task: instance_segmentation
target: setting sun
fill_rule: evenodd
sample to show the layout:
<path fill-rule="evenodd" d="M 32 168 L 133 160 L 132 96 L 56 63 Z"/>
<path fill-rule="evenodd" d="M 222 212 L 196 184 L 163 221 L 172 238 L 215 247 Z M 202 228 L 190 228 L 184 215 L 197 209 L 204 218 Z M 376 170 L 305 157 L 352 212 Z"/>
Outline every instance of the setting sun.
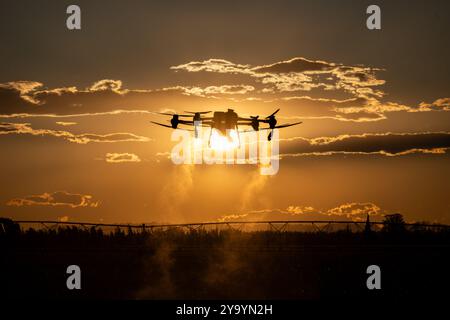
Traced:
<path fill-rule="evenodd" d="M 221 133 L 214 129 L 211 134 L 210 147 L 212 149 L 218 151 L 227 151 L 232 149 L 239 148 L 239 138 L 238 134 L 236 130 L 233 130 L 229 131 L 227 136 L 221 134 Z"/>

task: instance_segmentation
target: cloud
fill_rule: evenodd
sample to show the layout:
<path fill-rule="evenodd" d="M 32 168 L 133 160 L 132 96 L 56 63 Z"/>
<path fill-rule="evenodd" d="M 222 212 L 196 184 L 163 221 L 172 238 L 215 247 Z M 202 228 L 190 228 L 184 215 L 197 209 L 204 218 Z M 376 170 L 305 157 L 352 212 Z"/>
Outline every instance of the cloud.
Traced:
<path fill-rule="evenodd" d="M 217 221 L 225 222 L 229 222 L 233 221 L 237 222 L 242 221 L 291 221 L 300 220 L 308 221 L 315 220 L 320 221 L 337 220 L 362 221 L 366 219 L 367 215 L 370 215 L 372 219 L 380 220 L 387 211 L 383 210 L 375 204 L 370 202 L 349 202 L 327 209 L 318 209 L 311 206 L 295 205 L 291 205 L 284 209 L 264 209 L 258 210 L 242 211 L 221 216 Z"/>
<path fill-rule="evenodd" d="M 130 133 L 113 133 L 101 135 L 88 133 L 76 134 L 66 131 L 46 129 L 33 129 L 29 123 L 0 123 L 0 135 L 17 134 L 22 134 L 36 136 L 49 136 L 63 139 L 67 141 L 79 144 L 85 144 L 93 142 L 102 143 L 127 142 L 147 142 L 151 140 L 146 137 L 140 136 Z"/>
<path fill-rule="evenodd" d="M 219 218 L 218 221 L 220 222 L 224 222 L 240 220 L 245 220 L 243 219 L 249 216 L 249 214 L 228 214 L 230 215 L 225 215 Z"/>
<path fill-rule="evenodd" d="M 311 138 L 301 137 L 283 138 L 279 140 L 279 155 L 281 159 L 289 158 L 322 156 L 321 157 L 342 155 L 357 156 L 374 156 L 395 157 L 420 154 L 425 155 L 432 155 L 436 156 L 450 154 L 450 132 L 432 132 L 398 133 L 387 132 L 381 133 L 345 134 L 334 136 L 324 136 Z M 264 189 L 268 176 L 261 175 L 257 171 L 256 174 L 248 178 L 249 183 L 244 188 L 242 194 L 241 209 L 247 208 L 252 201 L 254 202 L 255 194 Z M 158 152 L 154 154 L 158 160 L 163 159 L 170 159 L 170 153 L 166 152 Z M 241 135 L 241 141 L 245 146 L 249 143 L 245 135 Z M 203 141 L 207 143 L 207 134 Z M 262 198 L 257 197 L 259 202 Z"/>
<path fill-rule="evenodd" d="M 57 121 L 56 124 L 63 126 L 70 126 L 77 125 L 77 122 L 69 122 Z"/>
<path fill-rule="evenodd" d="M 310 114 L 302 114 L 301 118 L 305 116 L 317 119 L 321 117 L 344 121 L 376 121 L 386 119 L 384 112 L 415 111 L 417 108 L 390 101 L 383 101 L 386 92 L 378 88 L 385 84 L 385 80 L 379 78 L 377 74 L 385 70 L 380 68 L 358 65 L 346 65 L 338 63 L 319 60 L 312 60 L 302 57 L 295 57 L 288 60 L 280 61 L 270 64 L 257 66 L 238 64 L 222 59 L 212 59 L 201 61 L 194 61 L 171 67 L 171 69 L 178 71 L 183 70 L 189 72 L 207 72 L 239 74 L 252 78 L 264 87 L 254 90 L 260 94 L 274 94 L 276 98 L 270 102 L 285 101 L 290 101 L 292 106 L 296 104 L 300 113 L 304 107 L 300 103 L 304 102 L 308 103 L 317 102 L 323 106 L 319 109 L 309 108 Z M 337 99 L 315 98 L 303 96 L 285 96 L 289 93 L 303 91 L 311 91 L 313 90 L 321 90 L 329 96 L 331 91 L 340 91 L 346 93 L 349 98 L 342 99 L 340 103 Z M 436 109 L 423 104 L 421 111 L 432 111 Z M 352 106 L 344 106 L 343 104 L 352 101 Z"/>
<path fill-rule="evenodd" d="M 365 122 L 382 120 L 387 118 L 383 114 L 387 109 L 381 106 L 377 100 L 373 99 L 368 99 L 364 97 L 357 97 L 345 99 L 321 98 L 315 98 L 306 96 L 290 96 L 277 99 L 273 101 L 281 108 L 294 109 L 302 116 L 288 117 L 283 117 L 286 119 L 321 119 L 325 118 L 343 121 Z M 398 107 L 394 110 L 394 105 L 389 105 L 389 111 L 401 111 L 406 109 Z"/>
<path fill-rule="evenodd" d="M 329 216 L 341 216 L 349 218 L 353 218 L 357 217 L 359 219 L 368 215 L 376 216 L 374 215 L 380 215 L 381 208 L 376 205 L 372 203 L 346 203 L 331 209 L 327 210 L 325 214 Z"/>
<path fill-rule="evenodd" d="M 123 94 L 127 92 L 127 90 L 123 90 L 122 87 L 122 81 L 118 80 L 105 79 L 96 82 L 89 87 L 87 91 L 93 92 L 102 91 L 110 91 L 114 92 L 118 94 Z"/>
<path fill-rule="evenodd" d="M 328 104 L 328 107 L 315 110 L 311 108 L 311 115 L 300 114 L 307 117 L 319 119 L 320 117 L 344 121 L 376 121 L 386 119 L 385 113 L 394 112 L 401 112 L 450 111 L 450 98 L 441 98 L 432 103 L 423 102 L 418 106 L 409 106 L 393 101 L 386 101 L 382 98 L 387 94 L 380 88 L 387 82 L 378 75 L 385 69 L 375 67 L 359 65 L 346 65 L 339 63 L 317 60 L 313 60 L 302 57 L 294 57 L 294 58 L 263 65 L 238 64 L 224 59 L 210 59 L 202 61 L 194 61 L 170 67 L 174 71 L 201 72 L 239 74 L 253 79 L 263 87 L 259 88 L 255 87 L 254 93 L 262 95 L 273 94 L 275 98 L 269 101 L 274 103 L 290 99 L 292 107 L 296 103 L 299 110 L 304 107 L 299 103 L 316 101 Z M 353 100 L 354 104 L 350 107 L 341 106 L 337 99 L 330 99 L 326 101 L 316 98 L 297 96 L 288 96 L 291 92 L 321 90 L 324 95 L 329 96 L 334 92 L 343 92 L 348 96 L 341 101 Z M 257 100 L 262 97 L 252 97 Z M 317 91 L 313 92 L 318 95 Z"/>
<path fill-rule="evenodd" d="M 222 59 L 210 59 L 202 61 L 194 61 L 170 67 L 173 71 L 202 72 L 238 75 L 238 82 L 221 85 L 208 85 L 203 87 L 194 85 L 175 85 L 159 88 L 124 88 L 123 82 L 118 79 L 101 79 L 84 88 L 78 88 L 74 86 L 52 88 L 48 88 L 42 83 L 34 81 L 17 81 L 0 84 L 0 118 L 19 118 L 39 116 L 57 117 L 92 116 L 130 112 L 148 112 L 163 109 L 173 109 L 184 110 L 194 105 L 200 110 L 209 110 L 213 108 L 229 108 L 231 103 L 235 109 L 267 109 L 268 104 L 275 104 L 296 114 L 299 119 L 331 119 L 341 121 L 366 122 L 383 120 L 387 118 L 386 114 L 393 112 L 415 112 L 450 111 L 450 98 L 440 98 L 431 103 L 423 102 L 416 106 L 412 106 L 385 99 L 385 92 L 381 89 L 386 81 L 378 76 L 385 70 L 371 66 L 355 65 L 345 65 L 341 63 L 296 57 L 289 59 L 261 65 L 241 64 Z"/>
<path fill-rule="evenodd" d="M 247 74 L 252 74 L 250 67 L 250 65 L 235 64 L 235 63 L 222 59 L 210 59 L 202 61 L 193 61 L 188 63 L 170 67 L 170 69 L 177 71 L 181 70 L 191 72 L 198 72 L 203 71 L 207 72 L 228 73 L 232 73 L 236 74 L 240 73 Z"/>
<path fill-rule="evenodd" d="M 71 87 L 62 87 L 50 89 L 41 90 L 37 90 L 32 92 L 33 96 L 37 97 L 42 96 L 49 95 L 53 95 L 60 96 L 64 94 L 74 94 L 78 92 L 78 91 L 77 87 L 73 86 Z M 41 101 L 36 100 L 35 104 L 39 104 L 40 102 Z"/>
<path fill-rule="evenodd" d="M 74 110 L 80 109 L 84 101 L 90 97 L 95 97 L 103 99 L 116 96 L 120 97 L 128 93 L 146 93 L 152 91 L 139 89 L 133 90 L 123 89 L 121 80 L 104 79 L 93 83 L 92 85 L 84 89 L 80 89 L 75 86 L 51 88 L 45 88 L 43 83 L 32 81 L 20 81 L 0 83 L 0 105 L 3 105 L 0 109 L 0 114 L 25 113 L 42 113 L 53 107 L 51 105 L 56 100 L 60 103 L 54 108 L 60 112 L 57 113 L 64 113 L 60 106 L 69 106 Z"/>
<path fill-rule="evenodd" d="M 428 103 L 422 102 L 416 110 L 411 110 L 414 111 L 422 112 L 431 111 L 450 111 L 450 98 L 440 98 L 431 103 Z"/>
<path fill-rule="evenodd" d="M 290 156 L 312 156 L 342 154 L 373 154 L 389 156 L 396 156 L 419 153 L 443 154 L 450 149 L 450 132 L 420 132 L 418 133 L 368 133 L 357 135 L 341 135 L 333 137 L 323 137 L 309 138 L 298 137 L 281 140 L 281 149 L 283 157 Z"/>
<path fill-rule="evenodd" d="M 363 97 L 367 97 L 372 96 L 381 97 L 385 94 L 381 91 L 374 91 L 371 87 L 376 86 L 380 86 L 385 84 L 385 80 L 379 79 L 376 77 L 376 73 L 384 70 L 378 68 L 355 66 L 339 66 L 331 72 L 332 76 L 336 77 L 336 88 L 343 89 L 351 93 L 356 96 Z"/>
<path fill-rule="evenodd" d="M 33 104 L 37 104 L 40 102 L 34 98 L 32 94 L 36 89 L 42 87 L 43 85 L 42 83 L 33 81 L 16 81 L 14 82 L 9 82 L 0 84 L 0 89 L 10 90 L 17 91 L 22 99 Z"/>
<path fill-rule="evenodd" d="M 278 92 L 301 91 L 309 91 L 314 88 L 321 88 L 325 90 L 336 90 L 341 89 L 351 94 L 356 97 L 380 97 L 384 95 L 383 91 L 371 89 L 371 87 L 384 85 L 385 81 L 376 77 L 376 73 L 384 69 L 362 66 L 351 66 L 330 62 L 318 60 L 312 60 L 302 57 L 295 57 L 291 59 L 282 61 L 266 65 L 256 66 L 238 64 L 222 59 L 212 59 L 201 61 L 194 61 L 171 67 L 172 70 L 178 71 L 182 70 L 190 72 L 209 72 L 239 74 L 247 75 L 251 77 L 255 78 L 263 84 L 271 86 L 265 88 L 265 92 L 278 91 Z"/>
<path fill-rule="evenodd" d="M 122 81 L 106 79 L 96 82 L 86 89 L 79 89 L 75 87 L 65 88 L 54 88 L 36 91 L 28 91 L 27 95 L 31 99 L 24 100 L 20 92 L 11 85 L 0 87 L 0 118 L 50 117 L 96 116 L 110 114 L 119 114 L 127 112 L 135 112 L 148 113 L 162 109 L 176 109 L 172 106 L 189 108 L 193 105 L 205 110 L 211 107 L 211 100 L 214 99 L 214 106 L 227 107 L 234 96 L 245 96 L 244 101 L 248 94 L 256 89 L 252 86 L 243 84 L 215 85 L 203 87 L 195 86 L 176 86 L 153 89 L 123 89 Z"/>
<path fill-rule="evenodd" d="M 411 107 L 397 103 L 391 102 L 382 103 L 375 99 L 371 98 L 366 100 L 364 98 L 354 99 L 356 100 L 363 101 L 363 105 L 359 106 L 349 106 L 351 107 L 339 106 L 332 109 L 332 110 L 340 114 L 348 115 L 352 115 L 360 113 L 364 113 L 376 115 L 383 117 L 383 113 L 390 112 L 407 111 L 407 112 L 411 111 Z"/>
<path fill-rule="evenodd" d="M 289 206 L 286 210 L 287 212 L 292 214 L 293 215 L 297 215 L 314 212 L 315 210 L 313 207 L 309 206 Z"/>
<path fill-rule="evenodd" d="M 336 64 L 317 60 L 318 61 L 311 60 L 301 57 L 295 57 L 289 60 L 277 62 L 268 65 L 254 66 L 247 64 L 237 64 L 224 59 L 210 59 L 202 61 L 193 61 L 169 68 L 176 71 L 201 72 L 231 73 L 234 74 L 246 74 L 254 76 L 262 75 L 268 73 L 292 73 L 315 72 L 325 72 L 333 70 L 336 66 Z"/>
<path fill-rule="evenodd" d="M 224 85 L 220 86 L 209 86 L 204 88 L 200 87 L 188 87 L 180 86 L 164 88 L 163 90 L 177 90 L 181 91 L 184 95 L 192 95 L 202 97 L 206 97 L 219 94 L 222 95 L 243 95 L 255 90 L 254 86 L 246 85 Z"/>
<path fill-rule="evenodd" d="M 16 198 L 9 201 L 7 203 L 8 206 L 14 206 L 18 207 L 27 206 L 60 206 L 73 208 L 88 207 L 95 208 L 99 206 L 99 201 L 94 201 L 92 195 L 77 194 L 71 193 L 64 191 L 58 191 L 51 193 L 45 193 L 38 195 L 34 195 L 26 196 L 22 198 Z"/>
<path fill-rule="evenodd" d="M 141 162 L 141 160 L 136 154 L 130 153 L 107 153 L 105 158 L 106 162 L 111 163 L 115 163 L 134 162 Z"/>
<path fill-rule="evenodd" d="M 60 216 L 62 217 L 58 217 L 58 220 L 61 222 L 68 222 L 69 220 L 69 216 Z"/>
<path fill-rule="evenodd" d="M 259 66 L 253 68 L 252 70 L 259 73 L 290 73 L 294 72 L 298 73 L 309 72 L 325 72 L 333 70 L 336 66 L 336 64 L 317 60 L 318 61 L 311 60 L 301 57 L 296 57 L 289 60 L 278 62 L 272 64 Z"/>
<path fill-rule="evenodd" d="M 31 118 L 52 118 L 59 119 L 79 117 L 103 116 L 116 115 L 137 114 L 148 115 L 152 115 L 155 113 L 147 110 L 123 110 L 119 109 L 117 110 L 103 112 L 89 113 L 65 114 L 48 114 L 44 113 L 40 114 L 29 114 L 25 113 L 6 115 L 0 115 L 0 118 L 9 119 L 20 118 L 18 119 Z M 170 112 L 175 113 L 177 110 L 169 109 L 163 109 L 158 112 Z M 65 123 L 63 122 L 58 122 L 58 124 Z M 76 122 L 70 122 L 76 124 Z"/>

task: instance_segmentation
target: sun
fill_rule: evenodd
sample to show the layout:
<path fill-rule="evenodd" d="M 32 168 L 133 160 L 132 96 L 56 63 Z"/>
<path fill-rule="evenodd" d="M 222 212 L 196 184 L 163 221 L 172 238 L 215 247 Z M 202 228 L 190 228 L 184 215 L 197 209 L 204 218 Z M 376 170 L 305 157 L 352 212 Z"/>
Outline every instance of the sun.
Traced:
<path fill-rule="evenodd" d="M 228 132 L 228 136 L 225 136 L 215 129 L 211 131 L 210 148 L 217 151 L 226 151 L 234 149 L 239 148 L 239 139 L 238 134 L 236 130 L 231 130 Z"/>

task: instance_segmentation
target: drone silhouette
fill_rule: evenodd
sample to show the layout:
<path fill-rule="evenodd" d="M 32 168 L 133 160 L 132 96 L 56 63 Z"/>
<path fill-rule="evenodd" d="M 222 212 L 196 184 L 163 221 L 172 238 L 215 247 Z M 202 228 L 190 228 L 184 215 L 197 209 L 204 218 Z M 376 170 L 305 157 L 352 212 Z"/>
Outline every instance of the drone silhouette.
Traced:
<path fill-rule="evenodd" d="M 268 116 L 262 119 L 259 118 L 259 115 L 248 117 L 250 118 L 239 117 L 237 113 L 233 109 L 229 109 L 226 111 L 215 111 L 212 117 L 204 117 L 202 116 L 213 112 L 211 111 L 203 111 L 199 112 L 183 111 L 187 114 L 159 113 L 155 113 L 173 117 L 169 120 L 171 125 L 150 121 L 154 124 L 169 128 L 186 130 L 195 132 L 195 137 L 198 138 L 198 132 L 199 126 L 210 128 L 209 142 L 210 142 L 212 130 L 215 129 L 230 140 L 232 139 L 229 134 L 231 130 L 235 130 L 238 132 L 249 132 L 249 130 L 239 131 L 239 126 L 251 126 L 253 131 L 266 130 L 270 130 L 267 139 L 271 141 L 274 129 L 284 128 L 300 124 L 303 122 L 290 123 L 279 125 L 277 125 L 277 120 L 275 116 L 281 109 L 278 109 Z M 182 127 L 179 128 L 179 125 L 184 125 L 193 126 L 194 130 Z M 260 128 L 260 123 L 267 124 L 269 127 Z M 191 117 L 193 118 L 189 120 L 181 119 Z"/>

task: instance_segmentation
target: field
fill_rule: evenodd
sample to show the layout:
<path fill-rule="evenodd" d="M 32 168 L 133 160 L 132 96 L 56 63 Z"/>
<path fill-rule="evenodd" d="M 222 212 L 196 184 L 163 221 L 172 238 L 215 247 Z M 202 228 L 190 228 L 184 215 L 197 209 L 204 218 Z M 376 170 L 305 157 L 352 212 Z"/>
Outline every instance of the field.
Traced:
<path fill-rule="evenodd" d="M 450 232 L 443 229 L 439 231 L 425 230 L 394 232 L 356 232 L 349 230 L 330 232 L 287 232 L 265 231 L 244 232 L 233 230 L 195 230 L 189 231 L 171 230 L 148 232 L 125 231 L 118 229 L 108 234 L 97 228 L 85 229 L 70 227 L 51 230 L 29 230 L 1 236 L 2 259 L 1 268 L 2 295 L 11 298 L 35 297 L 40 298 L 81 299 L 279 299 L 354 298 L 368 297 L 389 298 L 403 298 L 439 295 L 450 285 L 449 266 Z M 81 290 L 68 290 L 66 286 L 66 268 L 70 265 L 78 265 L 81 269 Z M 374 264 L 381 268 L 381 290 L 367 290 L 367 266 Z"/>

